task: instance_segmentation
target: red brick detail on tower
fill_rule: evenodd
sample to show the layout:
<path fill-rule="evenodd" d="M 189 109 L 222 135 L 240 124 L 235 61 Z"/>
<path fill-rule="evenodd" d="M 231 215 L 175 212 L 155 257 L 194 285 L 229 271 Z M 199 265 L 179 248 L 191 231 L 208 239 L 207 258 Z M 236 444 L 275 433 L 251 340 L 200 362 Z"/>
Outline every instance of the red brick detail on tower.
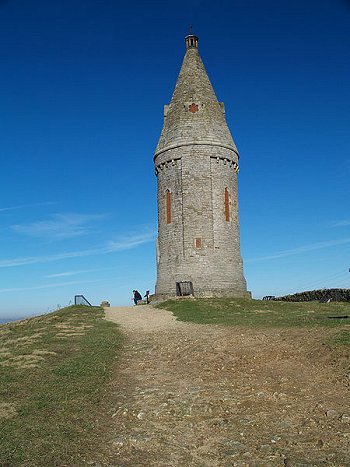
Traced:
<path fill-rule="evenodd" d="M 171 222 L 171 194 L 169 190 L 167 190 L 166 195 L 166 220 L 167 224 L 170 224 Z"/>
<path fill-rule="evenodd" d="M 195 240 L 195 246 L 197 249 L 201 249 L 202 247 L 202 238 L 200 237 L 196 237 Z"/>
<path fill-rule="evenodd" d="M 188 109 L 190 111 L 188 112 L 195 113 L 198 111 L 198 105 L 194 103 L 192 103 L 191 106 L 190 104 Z"/>
<path fill-rule="evenodd" d="M 225 188 L 224 200 L 225 206 L 225 218 L 228 223 L 230 220 L 230 212 L 229 197 L 229 193 L 228 188 Z"/>

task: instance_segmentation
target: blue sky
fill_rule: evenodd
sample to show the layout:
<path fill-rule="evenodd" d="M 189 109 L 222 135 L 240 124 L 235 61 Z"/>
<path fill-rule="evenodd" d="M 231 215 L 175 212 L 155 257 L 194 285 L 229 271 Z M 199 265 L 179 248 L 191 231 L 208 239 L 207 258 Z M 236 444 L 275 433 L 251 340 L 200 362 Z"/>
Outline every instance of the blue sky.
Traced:
<path fill-rule="evenodd" d="M 169 103 L 185 50 L 184 39 L 190 23 L 199 38 L 200 53 L 219 100 L 224 101 L 228 123 L 241 155 L 239 185 L 242 253 L 248 286 L 254 297 L 325 287 L 348 287 L 350 283 L 350 184 L 350 34 L 350 2 L 346 0 L 258 0 L 117 2 L 113 0 L 61 0 L 53 3 L 42 0 L 0 0 L 0 158 L 0 317 L 15 317 L 41 313 L 66 305 L 80 292 L 95 304 L 106 299 L 115 305 L 131 304 L 131 289 L 155 290 L 156 183 L 152 158 L 162 127 L 163 105 Z"/>

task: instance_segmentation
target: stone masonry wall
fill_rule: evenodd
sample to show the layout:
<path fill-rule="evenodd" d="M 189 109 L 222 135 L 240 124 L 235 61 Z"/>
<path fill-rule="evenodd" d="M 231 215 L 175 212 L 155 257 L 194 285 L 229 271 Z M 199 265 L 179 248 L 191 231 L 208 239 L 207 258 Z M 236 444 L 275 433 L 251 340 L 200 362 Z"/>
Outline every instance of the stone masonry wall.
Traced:
<path fill-rule="evenodd" d="M 223 148 L 196 145 L 177 148 L 166 152 L 170 162 L 164 162 L 158 173 L 158 189 L 159 255 L 156 295 L 168 295 L 172 290 L 175 295 L 177 281 L 193 281 L 195 296 L 232 295 L 246 295 L 246 286 L 243 273 L 239 244 L 239 229 L 237 195 L 237 175 L 231 151 Z M 224 198 L 225 188 L 228 188 L 232 202 L 230 220 L 226 222 Z M 166 190 L 171 191 L 171 224 L 166 223 Z M 200 244 L 196 244 L 196 238 Z"/>
<path fill-rule="evenodd" d="M 171 101 L 164 109 L 164 124 L 154 157 L 155 168 L 158 179 L 158 224 L 157 273 L 156 296 L 174 296 L 176 292 L 176 282 L 192 281 L 195 296 L 249 296 L 246 289 L 240 252 L 237 185 L 238 162 L 238 152 L 226 122 L 224 106 L 217 99 L 197 49 L 197 40 L 185 42 L 196 46 L 187 49 Z M 167 198 L 171 200 L 171 223 L 167 218 Z M 225 206 L 225 188 L 227 201 Z"/>

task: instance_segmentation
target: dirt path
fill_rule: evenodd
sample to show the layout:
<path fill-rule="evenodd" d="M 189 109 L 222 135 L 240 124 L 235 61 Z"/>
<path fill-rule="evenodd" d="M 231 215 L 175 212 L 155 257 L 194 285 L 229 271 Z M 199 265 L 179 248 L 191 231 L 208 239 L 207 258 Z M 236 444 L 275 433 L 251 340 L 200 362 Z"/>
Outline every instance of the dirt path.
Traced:
<path fill-rule="evenodd" d="M 148 306 L 106 308 L 106 319 L 119 323 L 128 338 L 110 392 L 107 409 L 106 444 L 90 465 L 130 467 L 143 466 L 196 466 L 200 467 L 253 466 L 288 466 L 292 467 L 321 466 L 350 466 L 350 416 L 348 382 L 341 370 L 329 358 L 329 352 L 321 343 L 318 331 L 306 329 L 282 330 L 239 328 L 189 324 L 176 321 L 171 313 Z"/>

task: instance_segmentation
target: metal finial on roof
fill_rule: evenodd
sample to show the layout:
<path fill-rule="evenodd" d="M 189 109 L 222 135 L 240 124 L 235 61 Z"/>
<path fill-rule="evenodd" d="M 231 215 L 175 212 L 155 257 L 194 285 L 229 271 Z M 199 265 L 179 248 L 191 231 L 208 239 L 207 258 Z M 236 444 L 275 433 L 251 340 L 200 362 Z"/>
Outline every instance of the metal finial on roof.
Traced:
<path fill-rule="evenodd" d="M 192 25 L 190 25 L 189 30 L 189 35 L 185 37 L 186 47 L 187 49 L 192 48 L 198 48 L 198 37 L 194 35 L 193 36 Z"/>

